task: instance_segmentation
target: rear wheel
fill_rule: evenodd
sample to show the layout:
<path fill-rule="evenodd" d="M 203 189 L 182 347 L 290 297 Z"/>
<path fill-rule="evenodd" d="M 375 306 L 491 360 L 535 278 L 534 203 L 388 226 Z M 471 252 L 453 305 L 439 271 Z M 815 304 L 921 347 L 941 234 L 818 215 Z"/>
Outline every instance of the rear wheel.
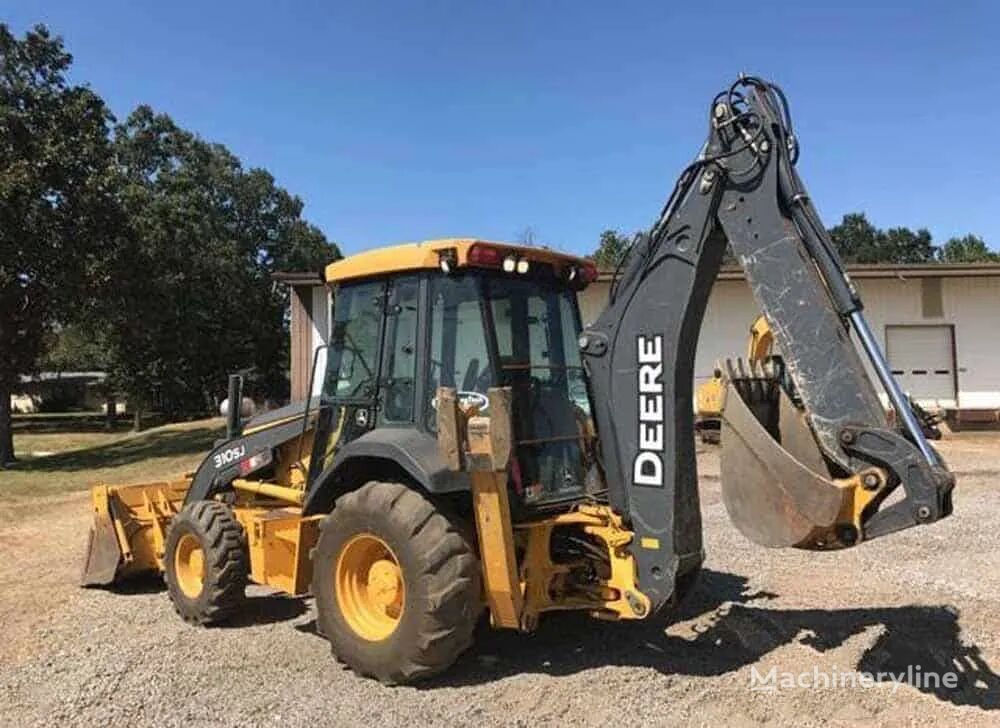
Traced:
<path fill-rule="evenodd" d="M 319 626 L 338 658 L 358 673 L 392 684 L 421 680 L 445 669 L 471 644 L 474 627 L 481 610 L 479 568 L 473 548 L 442 512 L 423 496 L 400 483 L 372 482 L 338 499 L 333 512 L 323 522 L 321 534 L 313 554 L 313 593 L 316 599 Z"/>
<path fill-rule="evenodd" d="M 201 501 L 186 505 L 172 521 L 165 545 L 165 578 L 171 600 L 180 616 L 189 622 L 206 625 L 219 623 L 230 617 L 243 604 L 248 570 L 245 535 L 242 527 L 226 504 L 214 501 Z"/>

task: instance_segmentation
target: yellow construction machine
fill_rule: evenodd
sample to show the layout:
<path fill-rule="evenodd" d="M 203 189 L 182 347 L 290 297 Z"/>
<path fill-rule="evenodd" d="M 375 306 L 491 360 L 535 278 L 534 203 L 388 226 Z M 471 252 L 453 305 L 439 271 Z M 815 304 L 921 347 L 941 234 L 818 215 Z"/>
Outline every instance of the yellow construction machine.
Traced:
<path fill-rule="evenodd" d="M 704 307 L 728 244 L 740 260 L 783 362 L 781 376 L 768 366 L 729 364 L 720 382 L 722 496 L 736 527 L 757 543 L 777 547 L 838 550 L 950 514 L 953 476 L 920 431 L 865 321 L 860 301 L 794 169 L 798 149 L 784 97 L 774 84 L 743 76 L 711 101 L 707 143 L 681 175 L 660 217 L 630 248 L 602 315 L 584 329 L 576 294 L 597 278 L 592 262 L 542 249 L 468 239 L 439 240 L 364 253 L 328 265 L 324 275 L 335 296 L 331 337 L 314 398 L 243 421 L 235 405 L 228 415 L 228 432 L 191 476 L 158 483 L 93 488 L 94 525 L 83 578 L 86 585 L 108 584 L 142 572 L 162 572 L 177 613 L 194 624 L 217 624 L 239 611 L 247 581 L 315 599 L 318 625 L 337 657 L 359 673 L 393 684 L 421 679 L 447 668 L 471 642 L 474 627 L 485 612 L 496 628 L 531 631 L 545 612 L 579 609 L 606 620 L 644 620 L 671 608 L 690 589 L 703 560 L 693 424 L 693 363 Z M 864 355 L 900 416 L 891 426 L 860 356 Z M 239 378 L 230 381 L 229 402 L 241 402 Z"/>

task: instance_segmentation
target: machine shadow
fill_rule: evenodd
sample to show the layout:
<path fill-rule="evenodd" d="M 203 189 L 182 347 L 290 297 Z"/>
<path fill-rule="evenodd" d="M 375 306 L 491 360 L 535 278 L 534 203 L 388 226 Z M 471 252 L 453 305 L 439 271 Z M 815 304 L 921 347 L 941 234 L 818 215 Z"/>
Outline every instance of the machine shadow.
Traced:
<path fill-rule="evenodd" d="M 309 606 L 305 597 L 290 596 L 282 593 L 266 593 L 262 594 L 248 594 L 245 602 L 233 618 L 219 626 L 224 629 L 233 629 L 286 622 L 300 617 L 309 611 Z"/>
<path fill-rule="evenodd" d="M 195 455 L 209 451 L 222 431 L 216 427 L 200 427 L 188 430 L 172 430 L 145 433 L 101 445 L 58 453 L 53 455 L 19 462 L 17 468 L 22 471 L 35 472 L 74 472 L 129 465 L 149 459 Z"/>
<path fill-rule="evenodd" d="M 1000 708 L 1000 677 L 982 657 L 979 647 L 962 642 L 957 610 L 941 606 L 915 606 L 833 610 L 781 610 L 747 604 L 776 597 L 769 593 L 748 593 L 746 578 L 706 569 L 691 594 L 669 618 L 673 623 L 704 615 L 709 626 L 689 639 L 664 633 L 667 623 L 603 623 L 579 614 L 551 615 L 533 636 L 483 629 L 474 648 L 442 676 L 420 686 L 426 688 L 475 684 L 524 673 L 564 675 L 609 665 L 650 667 L 668 675 L 720 676 L 757 662 L 765 654 L 796 641 L 824 653 L 871 627 L 882 626 L 882 633 L 854 666 L 843 666 L 860 672 L 906 674 L 908 667 L 926 673 L 957 673 L 957 688 L 913 686 L 943 701 L 993 710 Z"/>
<path fill-rule="evenodd" d="M 87 587 L 91 588 L 102 588 L 115 594 L 125 596 L 131 595 L 152 594 L 166 592 L 166 585 L 162 575 L 158 573 L 142 574 L 120 582 L 116 582 L 106 587 Z"/>
<path fill-rule="evenodd" d="M 222 629 L 234 629 L 285 622 L 299 618 L 309 611 L 308 597 L 296 597 L 277 592 L 273 593 L 251 587 L 244 603 L 236 614 L 228 621 L 217 626 Z M 167 588 L 162 576 L 158 574 L 149 574 L 136 577 L 121 583 L 111 585 L 107 588 L 116 595 L 126 596 L 165 593 Z"/>

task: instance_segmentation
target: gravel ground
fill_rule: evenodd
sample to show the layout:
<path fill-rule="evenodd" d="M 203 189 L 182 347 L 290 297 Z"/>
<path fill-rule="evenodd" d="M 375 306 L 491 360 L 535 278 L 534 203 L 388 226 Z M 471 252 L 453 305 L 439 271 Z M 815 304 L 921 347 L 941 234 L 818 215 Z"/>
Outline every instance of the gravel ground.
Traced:
<path fill-rule="evenodd" d="M 0 506 L 0 723 L 10 725 L 448 725 L 607 724 L 622 720 L 657 725 L 989 725 L 1000 725 L 1000 615 L 997 608 L 1000 579 L 999 499 L 1000 437 L 993 434 L 958 435 L 940 447 L 959 477 L 955 516 L 931 527 L 914 529 L 836 555 L 768 550 L 750 544 L 730 526 L 720 500 L 716 453 L 700 454 L 708 560 L 699 586 L 667 625 L 598 623 L 576 615 L 551 615 L 533 637 L 484 630 L 475 646 L 446 676 L 419 687 L 388 688 L 354 676 L 331 657 L 326 642 L 315 633 L 311 600 L 280 597 L 254 587 L 246 614 L 231 628 L 203 629 L 186 626 L 174 614 L 159 581 L 139 583 L 116 593 L 75 587 L 89 518 L 84 494 Z M 907 671 L 959 672 L 957 689 L 923 689 L 886 680 L 870 687 L 780 687 L 774 693 L 750 690 L 751 676 L 769 673 L 846 674 Z"/>

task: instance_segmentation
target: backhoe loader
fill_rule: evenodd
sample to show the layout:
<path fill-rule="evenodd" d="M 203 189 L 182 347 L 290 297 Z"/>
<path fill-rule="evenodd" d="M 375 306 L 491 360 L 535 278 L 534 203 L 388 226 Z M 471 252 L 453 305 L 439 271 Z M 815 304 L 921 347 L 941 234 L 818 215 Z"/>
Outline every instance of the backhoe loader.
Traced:
<path fill-rule="evenodd" d="M 83 579 L 86 585 L 108 584 L 145 571 L 162 571 L 176 612 L 194 624 L 217 624 L 238 612 L 248 581 L 315 599 L 318 627 L 337 657 L 358 673 L 392 684 L 419 680 L 444 670 L 470 645 L 475 624 L 486 612 L 494 627 L 531 632 L 545 612 L 582 609 L 603 620 L 639 620 L 665 613 L 689 591 L 704 559 L 695 456 L 692 391 L 694 353 L 706 302 L 728 244 L 736 255 L 782 355 L 782 368 L 730 361 L 724 372 L 721 467 L 724 503 L 735 525 L 758 545 L 821 550 L 840 549 L 949 515 L 954 478 L 924 437 L 863 316 L 862 305 L 794 167 L 800 151 L 783 93 L 772 83 L 743 75 L 710 102 L 707 141 L 680 178 L 657 220 L 629 249 L 601 316 L 583 328 L 575 295 L 597 278 L 592 262 L 544 249 L 467 239 L 437 240 L 362 253 L 328 265 L 324 277 L 336 296 L 331 337 L 313 399 L 243 421 L 232 406 L 226 436 L 191 476 L 158 483 L 96 486 L 92 492 L 94 523 Z M 865 356 L 899 416 L 891 426 L 860 357 Z M 230 383 L 230 402 L 240 402 L 239 379 Z"/>

